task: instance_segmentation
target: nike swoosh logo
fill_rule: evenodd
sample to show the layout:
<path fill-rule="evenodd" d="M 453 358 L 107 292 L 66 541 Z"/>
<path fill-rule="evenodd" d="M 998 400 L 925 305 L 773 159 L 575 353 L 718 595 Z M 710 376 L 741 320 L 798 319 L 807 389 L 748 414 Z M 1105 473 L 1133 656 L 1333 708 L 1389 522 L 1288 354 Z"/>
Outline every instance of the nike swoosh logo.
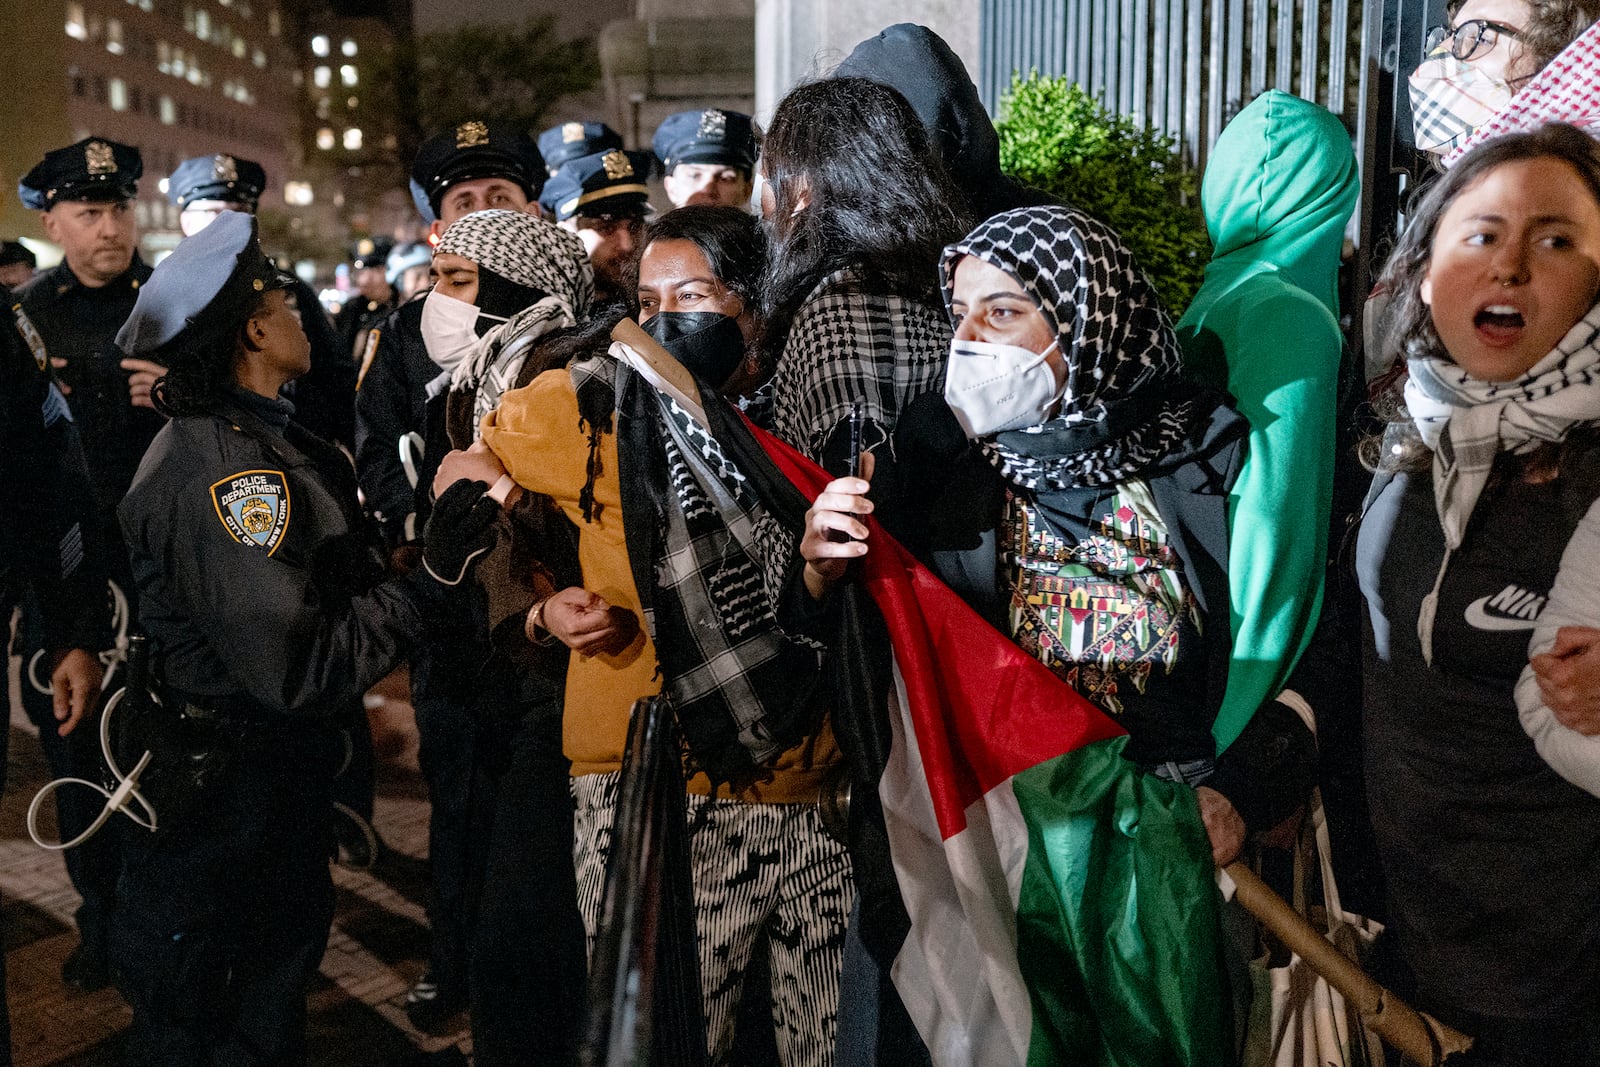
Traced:
<path fill-rule="evenodd" d="M 1464 613 L 1465 621 L 1472 627 L 1486 631 L 1500 631 L 1531 630 L 1535 628 L 1536 621 L 1489 614 L 1485 608 L 1490 597 L 1485 596 L 1469 604 Z"/>

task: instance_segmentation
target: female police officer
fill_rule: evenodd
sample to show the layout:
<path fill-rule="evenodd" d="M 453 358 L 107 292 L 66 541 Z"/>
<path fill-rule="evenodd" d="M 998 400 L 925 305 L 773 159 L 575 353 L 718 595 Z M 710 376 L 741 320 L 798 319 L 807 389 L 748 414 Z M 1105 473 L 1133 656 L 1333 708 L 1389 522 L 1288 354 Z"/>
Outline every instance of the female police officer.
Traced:
<path fill-rule="evenodd" d="M 230 213 L 181 244 L 146 283 L 117 342 L 129 356 L 159 360 L 169 370 L 154 391 L 158 406 L 172 419 L 154 440 L 119 511 L 141 597 L 140 620 L 158 656 L 163 711 L 207 733 L 211 779 L 181 804 L 187 816 L 132 845 L 124 865 L 113 951 L 133 1013 L 132 1059 L 160 1063 L 290 1063 L 304 1060 L 305 989 L 325 947 L 334 902 L 329 872 L 330 782 L 344 754 L 337 721 L 419 641 L 428 618 L 444 607 L 444 589 L 432 575 L 458 582 L 498 507 L 477 483 L 460 482 L 439 499 L 424 570 L 387 583 L 362 534 L 352 470 L 339 452 L 294 424 L 278 389 L 309 368 L 309 348 L 285 276 L 261 253 L 251 216 Z"/>

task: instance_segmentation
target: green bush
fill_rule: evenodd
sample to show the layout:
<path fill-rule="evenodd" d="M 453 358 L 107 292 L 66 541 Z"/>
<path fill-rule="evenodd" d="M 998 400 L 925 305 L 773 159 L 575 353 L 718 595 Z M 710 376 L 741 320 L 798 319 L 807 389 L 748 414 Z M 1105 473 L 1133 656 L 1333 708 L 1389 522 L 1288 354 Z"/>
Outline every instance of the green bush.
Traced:
<path fill-rule="evenodd" d="M 1111 112 L 1079 86 L 1062 77 L 1042 77 L 1035 71 L 1025 79 L 1015 76 L 1010 90 L 1002 97 L 998 126 L 1002 170 L 1021 181 L 1058 197 L 1101 220 L 1119 232 L 1154 285 L 1175 322 L 1199 287 L 1211 251 L 1200 206 L 1198 174 L 1183 164 L 1174 140 Z"/>

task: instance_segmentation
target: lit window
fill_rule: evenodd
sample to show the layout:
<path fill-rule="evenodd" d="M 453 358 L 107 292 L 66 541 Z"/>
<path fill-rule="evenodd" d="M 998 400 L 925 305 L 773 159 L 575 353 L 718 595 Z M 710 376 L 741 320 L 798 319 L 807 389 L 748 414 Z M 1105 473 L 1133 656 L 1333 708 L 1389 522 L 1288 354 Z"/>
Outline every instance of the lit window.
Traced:
<path fill-rule="evenodd" d="M 280 36 L 281 32 L 280 12 L 275 8 L 268 10 L 268 26 L 269 34 L 275 37 Z M 243 5 L 241 9 L 246 16 L 249 17 L 249 10 L 248 5 Z"/>
<path fill-rule="evenodd" d="M 346 99 L 346 105 L 349 110 L 354 110 L 358 108 L 359 102 L 358 98 L 352 95 Z"/>
<path fill-rule="evenodd" d="M 257 48 L 253 51 L 252 60 L 253 65 L 259 68 L 264 68 L 267 63 L 267 58 L 265 53 L 261 48 Z"/>
<path fill-rule="evenodd" d="M 210 25 L 209 14 L 204 10 L 195 11 L 194 20 L 194 26 L 193 33 L 202 39 L 206 39 L 210 34 Z"/>
<path fill-rule="evenodd" d="M 330 49 L 330 43 L 329 38 L 325 35 L 320 34 L 313 37 L 311 43 L 312 54 L 318 57 L 325 57 L 329 55 Z"/>
<path fill-rule="evenodd" d="M 357 47 L 356 42 L 350 39 L 344 39 L 341 45 L 341 52 L 344 57 L 355 57 L 357 54 Z"/>
<path fill-rule="evenodd" d="M 352 127 L 344 130 L 343 141 L 344 149 L 353 151 L 361 149 L 362 145 L 363 137 L 361 129 L 356 127 Z"/>
<path fill-rule="evenodd" d="M 123 78 L 111 78 L 108 84 L 108 103 L 114 111 L 126 111 L 128 106 L 127 88 Z"/>
<path fill-rule="evenodd" d="M 318 99 L 316 106 L 316 116 L 320 119 L 328 119 L 331 113 L 331 101 L 329 97 L 323 96 Z"/>
<path fill-rule="evenodd" d="M 324 66 L 317 66 L 313 72 L 313 82 L 316 87 L 321 88 L 327 88 L 331 82 L 331 68 Z"/>
<path fill-rule="evenodd" d="M 135 201 L 135 217 L 137 225 L 142 228 L 149 226 L 149 205 L 143 200 Z"/>
<path fill-rule="evenodd" d="M 341 83 L 346 86 L 354 86 L 358 83 L 356 66 L 347 64 L 340 67 Z"/>
<path fill-rule="evenodd" d="M 172 65 L 171 54 L 171 49 L 168 43 L 164 41 L 157 41 L 157 47 L 158 69 L 161 73 L 170 74 Z"/>
<path fill-rule="evenodd" d="M 159 115 L 161 123 L 172 126 L 176 121 L 177 116 L 174 101 L 169 96 L 162 95 L 159 102 Z"/>
<path fill-rule="evenodd" d="M 184 29 L 191 33 L 195 32 L 195 12 L 192 6 L 186 6 L 183 13 Z"/>
<path fill-rule="evenodd" d="M 245 58 L 247 50 L 246 42 L 242 36 L 234 36 L 232 42 L 232 52 L 234 56 L 241 59 Z"/>
<path fill-rule="evenodd" d="M 187 70 L 186 58 L 184 52 L 180 49 L 174 48 L 172 52 L 172 61 L 170 73 L 181 78 L 186 76 Z"/>
<path fill-rule="evenodd" d="M 86 40 L 88 36 L 82 3 L 72 2 L 67 4 L 65 30 L 67 35 L 79 40 Z"/>
<path fill-rule="evenodd" d="M 285 183 L 283 195 L 286 204 L 298 207 L 307 206 L 313 203 L 314 197 L 313 188 L 309 182 L 301 181 L 289 181 Z"/>
<path fill-rule="evenodd" d="M 117 19 L 108 19 L 106 23 L 106 47 L 109 52 L 119 55 L 124 53 L 123 31 L 121 22 Z"/>
<path fill-rule="evenodd" d="M 319 149 L 326 150 L 330 150 L 335 146 L 336 140 L 334 132 L 331 128 L 324 127 L 320 129 L 317 134 L 317 145 Z"/>

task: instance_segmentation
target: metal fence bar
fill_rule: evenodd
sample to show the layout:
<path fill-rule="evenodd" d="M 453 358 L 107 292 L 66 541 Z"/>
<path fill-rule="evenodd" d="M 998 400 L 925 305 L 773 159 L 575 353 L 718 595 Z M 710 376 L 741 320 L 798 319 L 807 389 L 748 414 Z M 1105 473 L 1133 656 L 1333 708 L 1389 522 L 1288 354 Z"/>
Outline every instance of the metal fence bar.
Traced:
<path fill-rule="evenodd" d="M 1202 98 L 1201 90 L 1202 78 L 1201 59 L 1203 44 L 1203 1 L 1192 0 L 1188 7 L 1185 40 L 1185 53 L 1187 60 L 1184 85 L 1185 99 L 1183 131 L 1180 142 L 1191 165 L 1202 166 L 1202 147 L 1201 122 Z"/>
<path fill-rule="evenodd" d="M 1277 30 L 1276 49 L 1276 67 L 1274 81 L 1274 87 L 1286 92 L 1292 92 L 1294 45 L 1294 0 L 1277 0 L 1276 21 Z"/>
<path fill-rule="evenodd" d="M 1167 60 L 1168 93 L 1165 122 L 1161 127 L 1167 134 L 1175 136 L 1181 131 L 1184 86 L 1182 75 L 1185 26 L 1184 15 L 1184 0 L 1169 0 L 1169 36 Z"/>
<path fill-rule="evenodd" d="M 1332 0 L 1329 29 L 1329 74 L 1327 82 L 1327 95 L 1323 102 L 1329 109 L 1342 114 L 1347 110 L 1346 91 L 1347 37 L 1349 30 L 1349 0 Z"/>
<path fill-rule="evenodd" d="M 1251 10 L 1250 39 L 1250 75 L 1249 92 L 1252 99 L 1266 91 L 1267 85 L 1269 0 L 1253 0 Z"/>
<path fill-rule="evenodd" d="M 1136 123 L 1142 126 L 1150 124 L 1150 0 L 1136 0 L 1134 5 L 1133 36 L 1132 98 L 1129 109 Z"/>
<path fill-rule="evenodd" d="M 1203 159 L 1223 122 L 1225 71 L 1225 49 L 1226 37 L 1224 12 L 1226 0 L 1210 0 L 1210 35 L 1207 85 L 1206 130 L 1204 152 L 1196 153 L 1195 160 L 1203 165 Z"/>
<path fill-rule="evenodd" d="M 1301 66 L 1299 94 L 1304 99 L 1316 101 L 1318 97 L 1319 81 L 1318 72 L 1319 50 L 1318 44 L 1320 11 L 1318 0 L 1301 0 L 1302 6 L 1301 33 Z"/>

